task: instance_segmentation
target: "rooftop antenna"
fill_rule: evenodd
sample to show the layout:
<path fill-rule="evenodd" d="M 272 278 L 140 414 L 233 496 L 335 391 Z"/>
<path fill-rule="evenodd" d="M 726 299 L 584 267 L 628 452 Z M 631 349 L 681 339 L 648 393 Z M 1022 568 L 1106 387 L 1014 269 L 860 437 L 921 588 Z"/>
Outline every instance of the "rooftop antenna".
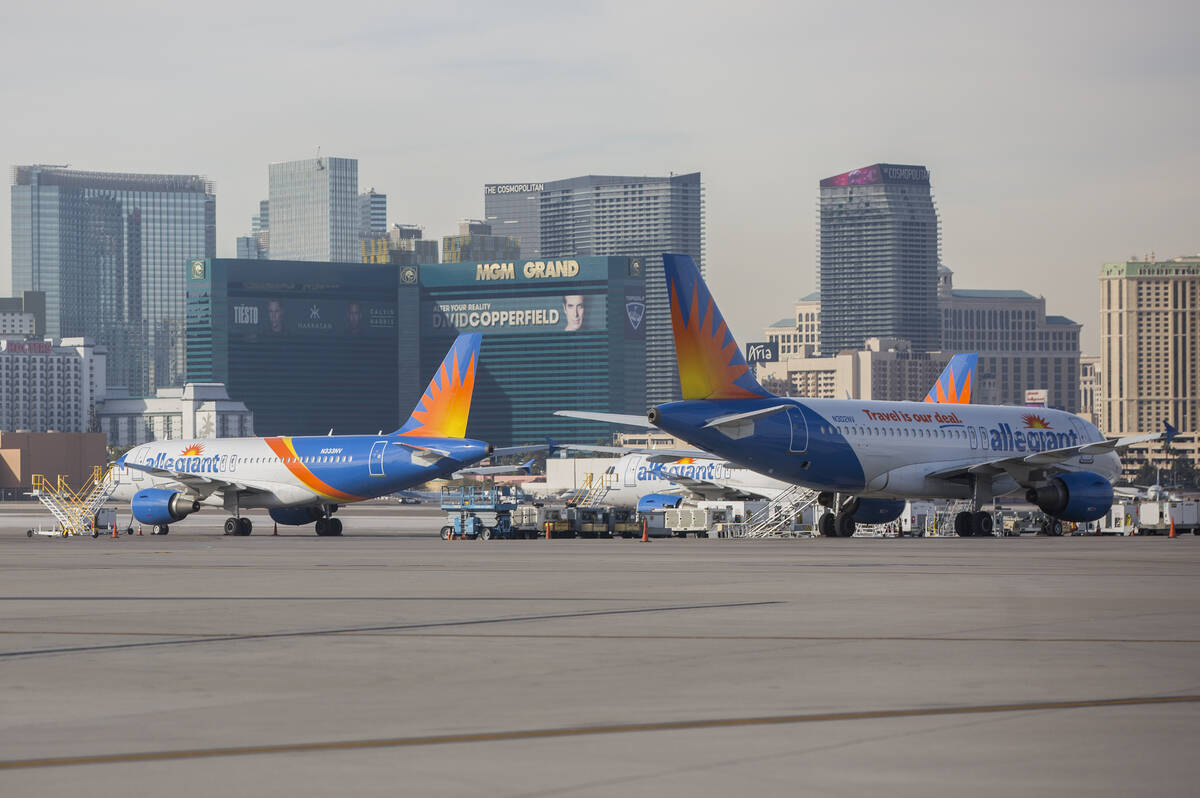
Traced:
<path fill-rule="evenodd" d="M 321 160 L 320 150 L 322 149 L 318 144 L 316 153 L 317 169 L 322 171 L 325 167 Z"/>

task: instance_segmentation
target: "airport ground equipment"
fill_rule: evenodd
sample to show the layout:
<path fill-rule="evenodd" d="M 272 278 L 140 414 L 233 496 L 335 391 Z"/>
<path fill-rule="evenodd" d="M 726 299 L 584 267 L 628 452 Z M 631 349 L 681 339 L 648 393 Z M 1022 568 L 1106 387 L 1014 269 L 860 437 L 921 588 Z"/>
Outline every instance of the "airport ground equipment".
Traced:
<path fill-rule="evenodd" d="M 441 508 L 447 512 L 447 523 L 441 529 L 441 538 L 446 539 L 453 537 L 487 540 L 494 538 L 510 539 L 523 536 L 518 534 L 512 523 L 512 513 L 519 505 L 524 496 L 508 487 L 456 486 L 445 486 L 441 493 Z"/>
<path fill-rule="evenodd" d="M 805 514 L 812 516 L 817 506 L 819 492 L 794 484 L 745 520 L 748 526 L 746 537 L 767 537 L 785 535 L 793 536 L 800 532 L 813 533 L 815 524 L 811 518 L 805 525 Z"/>
<path fill-rule="evenodd" d="M 1167 535 L 1173 521 L 1178 535 L 1190 532 L 1200 536 L 1200 501 L 1188 499 L 1151 499 L 1116 503 L 1102 521 L 1101 533 L 1133 535 Z"/>
<path fill-rule="evenodd" d="M 48 532 L 33 531 L 38 534 L 63 536 L 93 534 L 98 528 L 107 529 L 111 525 L 99 523 L 97 514 L 116 488 L 118 480 L 113 467 L 103 471 L 100 466 L 96 466 L 87 480 L 79 490 L 73 490 L 64 476 L 60 474 L 55 482 L 44 475 L 36 474 L 32 476 L 32 494 L 47 508 L 57 521 L 56 530 Z M 115 516 L 110 523 L 115 523 Z"/>

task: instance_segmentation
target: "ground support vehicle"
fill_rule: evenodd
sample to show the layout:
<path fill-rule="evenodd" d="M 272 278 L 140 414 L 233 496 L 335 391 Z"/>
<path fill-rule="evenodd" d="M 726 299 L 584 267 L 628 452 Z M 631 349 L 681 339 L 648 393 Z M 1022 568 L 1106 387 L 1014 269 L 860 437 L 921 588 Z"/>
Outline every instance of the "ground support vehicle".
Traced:
<path fill-rule="evenodd" d="M 512 523 L 512 511 L 518 507 L 522 495 L 507 488 L 467 486 L 445 486 L 441 494 L 441 508 L 447 512 L 447 522 L 441 529 L 442 539 L 461 538 L 488 540 L 494 538 L 512 539 L 520 536 Z"/>
<path fill-rule="evenodd" d="M 1136 527 L 1134 534 L 1168 535 L 1173 521 L 1177 535 L 1189 532 L 1200 535 L 1200 502 L 1194 500 L 1162 499 L 1161 500 L 1143 501 L 1138 504 L 1138 511 L 1135 515 Z"/>

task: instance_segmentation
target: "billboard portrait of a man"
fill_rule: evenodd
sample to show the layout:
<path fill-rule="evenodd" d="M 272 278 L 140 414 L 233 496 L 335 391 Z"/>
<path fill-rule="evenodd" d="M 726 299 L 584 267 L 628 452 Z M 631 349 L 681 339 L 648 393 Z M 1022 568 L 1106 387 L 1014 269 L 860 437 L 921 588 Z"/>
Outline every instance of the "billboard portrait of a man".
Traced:
<path fill-rule="evenodd" d="M 576 331 L 581 329 L 583 325 L 585 310 L 585 299 L 583 295 L 573 294 L 563 296 L 563 313 L 566 323 L 563 331 Z"/>
<path fill-rule="evenodd" d="M 279 334 L 284 332 L 284 321 L 285 317 L 284 310 L 278 299 L 270 299 L 267 304 L 267 313 L 270 333 Z"/>
<path fill-rule="evenodd" d="M 355 301 L 351 301 L 348 307 L 347 314 L 347 332 L 350 334 L 359 334 L 362 315 L 360 302 Z"/>

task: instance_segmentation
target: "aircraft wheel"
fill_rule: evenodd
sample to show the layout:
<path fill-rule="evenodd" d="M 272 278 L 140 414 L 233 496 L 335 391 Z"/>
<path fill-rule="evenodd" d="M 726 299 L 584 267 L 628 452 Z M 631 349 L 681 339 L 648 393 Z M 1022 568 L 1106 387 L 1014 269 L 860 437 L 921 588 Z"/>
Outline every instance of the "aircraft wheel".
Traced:
<path fill-rule="evenodd" d="M 993 535 L 993 518 L 990 513 L 981 511 L 972 515 L 972 532 L 974 536 L 989 537 Z"/>
<path fill-rule="evenodd" d="M 1062 536 L 1063 532 L 1063 525 L 1061 520 L 1054 519 L 1050 526 L 1050 534 L 1053 536 Z"/>
<path fill-rule="evenodd" d="M 835 529 L 838 537 L 852 537 L 855 531 L 856 524 L 853 516 L 846 513 L 838 513 L 835 517 Z"/>
<path fill-rule="evenodd" d="M 152 527 L 152 534 L 157 535 L 167 535 L 169 532 L 169 525 L 165 524 L 159 524 Z"/>
<path fill-rule="evenodd" d="M 968 512 L 961 512 L 956 514 L 954 524 L 956 534 L 961 537 L 968 537 L 973 536 L 974 532 L 972 522 L 972 513 Z"/>
<path fill-rule="evenodd" d="M 251 519 L 244 517 L 239 519 L 238 520 L 238 530 L 236 534 L 240 536 L 248 536 L 251 534 L 253 525 Z"/>
<path fill-rule="evenodd" d="M 329 520 L 324 518 L 318 518 L 315 523 L 315 531 L 318 536 L 327 536 L 331 534 Z"/>
<path fill-rule="evenodd" d="M 233 536 L 238 534 L 239 530 L 239 519 L 235 517 L 228 517 L 224 523 L 223 528 L 224 535 Z"/>
<path fill-rule="evenodd" d="M 820 517 L 818 523 L 818 530 L 822 537 L 832 537 L 836 536 L 835 521 L 835 517 L 833 513 L 829 512 L 825 512 Z"/>
<path fill-rule="evenodd" d="M 334 518 L 330 518 L 331 530 L 330 534 L 333 536 L 341 536 L 343 531 L 343 525 L 340 519 Z"/>

